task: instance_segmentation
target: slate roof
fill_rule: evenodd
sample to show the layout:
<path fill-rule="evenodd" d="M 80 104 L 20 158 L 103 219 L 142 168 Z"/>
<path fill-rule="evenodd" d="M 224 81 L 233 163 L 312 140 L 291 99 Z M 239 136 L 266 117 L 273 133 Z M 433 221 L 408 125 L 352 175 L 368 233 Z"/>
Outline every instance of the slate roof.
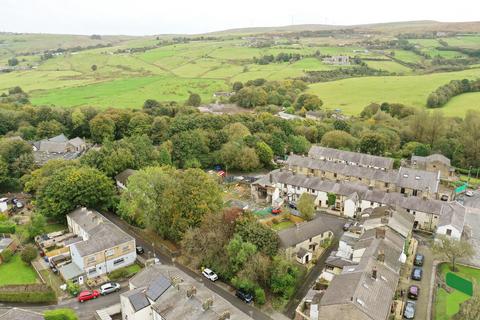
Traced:
<path fill-rule="evenodd" d="M 431 154 L 433 155 L 425 156 L 418 156 L 412 155 L 411 160 L 412 162 L 416 162 L 417 164 L 434 162 L 434 161 L 442 163 L 446 165 L 447 166 L 451 166 L 451 160 L 443 155 L 439 154 Z"/>
<path fill-rule="evenodd" d="M 18 308 L 14 308 L 8 309 L 8 310 L 4 312 L 4 310 L 0 310 L 0 320 L 44 320 L 44 318 L 41 314 L 34 312 Z"/>
<path fill-rule="evenodd" d="M 89 210 L 85 208 L 78 208 L 69 214 L 68 213 L 69 218 L 82 227 L 88 235 L 88 240 L 76 243 L 72 245 L 76 247 L 81 256 L 85 256 L 105 250 L 133 240 L 135 239 L 129 235 L 111 222 L 98 212 L 94 210 Z"/>
<path fill-rule="evenodd" d="M 79 253 L 83 257 L 115 247 L 133 240 L 135 239 L 129 235 L 112 223 L 107 221 L 106 223 L 102 223 L 89 231 L 89 239 L 85 241 L 73 244 L 77 249 Z"/>
<path fill-rule="evenodd" d="M 290 155 L 286 162 L 289 167 L 299 167 L 312 169 L 340 174 L 344 176 L 353 177 L 384 182 L 385 183 L 394 184 L 398 187 L 401 187 L 425 191 L 427 190 L 432 193 L 438 192 L 440 177 L 439 173 L 413 169 L 402 167 L 398 170 L 380 170 L 368 167 L 362 167 L 329 161 L 315 159 L 315 158 L 296 155 Z"/>
<path fill-rule="evenodd" d="M 338 268 L 342 268 L 354 265 L 356 265 L 357 264 L 348 259 L 344 259 L 346 258 L 336 256 L 337 251 L 332 251 L 332 253 L 327 258 L 325 262 L 326 265 L 330 265 Z"/>
<path fill-rule="evenodd" d="M 332 230 L 331 226 L 326 223 L 322 217 L 318 217 L 310 221 L 301 223 L 293 227 L 279 231 L 278 234 L 280 241 L 281 247 L 286 248 L 294 246 L 316 236 Z"/>
<path fill-rule="evenodd" d="M 171 281 L 167 278 L 165 276 L 161 275 L 153 280 L 148 287 L 146 294 L 147 297 L 152 300 L 155 301 L 172 285 Z"/>
<path fill-rule="evenodd" d="M 125 170 L 121 172 L 115 176 L 115 180 L 117 180 L 118 181 L 124 185 L 126 185 L 126 183 L 129 177 L 137 172 L 136 170 L 130 169 L 125 169 Z"/>
<path fill-rule="evenodd" d="M 273 186 L 279 184 L 284 184 L 312 189 L 317 191 L 334 193 L 338 195 L 349 196 L 356 191 L 360 200 L 370 201 L 390 206 L 403 208 L 412 211 L 418 211 L 433 214 L 440 215 L 442 211 L 442 207 L 448 204 L 447 202 L 432 199 L 428 199 L 412 196 L 406 196 L 403 194 L 395 192 L 385 192 L 377 189 L 371 190 L 365 185 L 355 183 L 346 181 L 340 182 L 336 182 L 325 180 L 319 177 L 309 177 L 305 175 L 294 173 L 288 170 L 274 170 L 253 183 L 254 185 L 269 186 Z"/>
<path fill-rule="evenodd" d="M 450 225 L 454 227 L 458 230 L 462 232 L 464 228 L 465 223 L 466 211 L 464 206 L 455 202 L 443 206 L 440 217 L 438 222 L 438 226 L 446 226 Z"/>
<path fill-rule="evenodd" d="M 327 159 L 338 160 L 357 163 L 363 166 L 369 166 L 388 169 L 393 169 L 393 159 L 385 157 L 376 156 L 354 152 L 341 150 L 330 148 L 318 146 L 312 146 L 309 151 L 308 156 L 316 159 Z"/>
<path fill-rule="evenodd" d="M 150 302 L 145 294 L 145 288 L 138 288 L 126 292 L 121 295 L 129 299 L 129 301 L 133 309 L 137 312 L 145 308 L 146 307 L 150 306 Z"/>
<path fill-rule="evenodd" d="M 63 279 L 68 280 L 75 278 L 84 274 L 85 274 L 85 272 L 79 268 L 74 262 L 66 264 L 59 268 L 59 271 L 63 278 Z"/>
<path fill-rule="evenodd" d="M 399 276 L 373 257 L 362 258 L 361 264 L 354 266 L 346 267 L 340 275 L 336 275 L 330 284 L 320 302 L 319 315 L 319 319 L 362 319 L 383 320 L 387 319 L 390 312 L 390 308 L 398 282 Z M 377 271 L 377 279 L 372 279 L 372 271 L 375 267 Z"/>
<path fill-rule="evenodd" d="M 0 253 L 3 252 L 4 249 L 8 248 L 13 241 L 13 239 L 11 238 L 0 238 Z"/>
<path fill-rule="evenodd" d="M 383 225 L 387 226 L 405 238 L 409 235 L 413 227 L 415 217 L 404 210 L 400 208 L 394 209 L 388 206 L 384 206 L 371 209 L 369 213 L 369 217 L 363 222 L 364 229 L 371 229 Z M 362 212 L 366 214 L 365 210 Z"/>

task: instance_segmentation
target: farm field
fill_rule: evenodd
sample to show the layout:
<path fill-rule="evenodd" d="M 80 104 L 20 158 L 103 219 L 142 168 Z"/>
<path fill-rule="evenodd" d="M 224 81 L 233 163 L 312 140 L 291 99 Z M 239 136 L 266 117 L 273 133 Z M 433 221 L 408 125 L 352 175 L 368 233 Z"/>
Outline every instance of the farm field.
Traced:
<path fill-rule="evenodd" d="M 464 78 L 475 79 L 480 77 L 480 69 L 471 69 L 466 71 L 443 73 L 437 73 L 425 75 L 398 76 L 382 77 L 371 77 L 355 78 L 323 83 L 318 83 L 311 85 L 309 91 L 319 96 L 324 102 L 324 107 L 328 109 L 333 109 L 340 108 L 345 114 L 355 115 L 359 114 L 365 106 L 371 103 L 395 102 L 421 108 L 426 106 L 426 100 L 429 94 L 438 87 L 448 82 L 453 79 L 462 79 Z M 446 115 L 450 115 L 463 116 L 470 107 L 470 103 L 473 103 L 475 94 L 473 96 L 466 98 L 459 96 L 453 99 L 448 104 L 441 108 Z M 468 105 L 463 104 L 467 99 Z"/>

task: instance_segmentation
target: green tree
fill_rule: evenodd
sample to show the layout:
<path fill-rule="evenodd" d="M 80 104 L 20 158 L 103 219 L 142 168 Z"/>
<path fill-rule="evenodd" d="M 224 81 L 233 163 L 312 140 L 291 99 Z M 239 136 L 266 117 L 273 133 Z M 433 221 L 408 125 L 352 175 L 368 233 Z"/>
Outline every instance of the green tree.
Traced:
<path fill-rule="evenodd" d="M 66 214 L 70 212 L 78 206 L 83 206 L 93 208 L 107 208 L 112 202 L 114 190 L 112 181 L 97 169 L 81 166 L 79 167 L 67 167 L 59 171 L 53 173 L 45 184 L 41 184 L 39 189 L 36 194 L 36 200 L 38 212 L 46 216 L 55 218 L 61 221 L 63 221 Z"/>
<path fill-rule="evenodd" d="M 312 196 L 307 193 L 302 193 L 297 203 L 298 210 L 299 210 L 301 214 L 304 219 L 309 221 L 313 219 L 314 217 L 315 209 L 315 205 L 313 196 Z"/>
<path fill-rule="evenodd" d="M 50 121 L 46 121 L 40 122 L 37 126 L 37 134 L 38 138 L 49 138 L 60 134 L 64 132 L 65 128 L 64 127 L 61 123 L 56 120 L 48 120 Z"/>
<path fill-rule="evenodd" d="M 368 132 L 363 134 L 360 140 L 359 145 L 360 152 L 369 154 L 374 155 L 383 155 L 387 147 L 385 139 L 382 135 L 374 132 Z"/>
<path fill-rule="evenodd" d="M 94 63 L 91 67 L 91 69 L 94 73 L 98 68 L 96 64 L 95 64 Z"/>
<path fill-rule="evenodd" d="M 324 134 L 321 140 L 321 145 L 328 147 L 340 149 L 355 150 L 356 141 L 354 137 L 350 134 L 344 131 L 340 130 L 334 130 L 328 132 Z"/>
<path fill-rule="evenodd" d="M 21 253 L 21 258 L 24 263 L 29 264 L 38 256 L 38 252 L 37 248 L 33 245 L 31 244 L 29 244 L 25 246 Z"/>
<path fill-rule="evenodd" d="M 232 141 L 241 141 L 246 137 L 251 135 L 250 130 L 243 124 L 239 122 L 235 122 L 224 127 L 224 130 L 227 135 L 229 140 Z"/>
<path fill-rule="evenodd" d="M 17 66 L 19 63 L 18 59 L 15 57 L 11 57 L 13 58 L 8 59 L 8 65 L 14 67 L 12 66 Z"/>
<path fill-rule="evenodd" d="M 78 320 L 78 318 L 73 309 L 56 309 L 54 310 L 45 311 L 44 316 L 45 320 Z"/>
<path fill-rule="evenodd" d="M 280 295 L 287 300 L 293 295 L 299 273 L 298 268 L 281 256 L 277 256 L 273 258 L 271 273 L 270 284 L 270 288 L 273 293 Z"/>
<path fill-rule="evenodd" d="M 257 247 L 253 244 L 249 242 L 243 240 L 240 235 L 235 235 L 230 241 L 226 247 L 226 252 L 229 259 L 229 268 L 233 275 L 242 269 L 244 265 L 248 260 L 252 256 L 256 253 Z"/>
<path fill-rule="evenodd" d="M 450 261 L 451 265 L 451 270 L 455 273 L 456 269 L 455 265 L 457 260 L 461 258 L 467 259 L 472 257 L 474 253 L 474 250 L 470 242 L 463 240 L 459 240 L 453 239 L 444 235 L 440 235 L 434 243 L 432 248 L 435 255 L 439 257 Z"/>
<path fill-rule="evenodd" d="M 300 136 L 292 135 L 288 137 L 288 150 L 293 152 L 297 154 L 307 154 L 311 146 L 310 142 L 303 136 Z"/>
<path fill-rule="evenodd" d="M 134 115 L 130 120 L 128 126 L 128 131 L 130 135 L 146 135 L 150 133 L 153 120 L 150 116 L 144 113 L 139 112 Z"/>
<path fill-rule="evenodd" d="M 336 194 L 334 193 L 327 193 L 327 203 L 330 207 L 331 206 L 335 205 L 336 201 Z"/>
<path fill-rule="evenodd" d="M 306 93 L 302 93 L 297 99 L 295 105 L 295 109 L 298 110 L 304 108 L 308 111 L 312 111 L 320 109 L 320 108 L 323 104 L 322 100 L 315 95 L 310 94 Z"/>
<path fill-rule="evenodd" d="M 34 214 L 31 218 L 31 220 L 27 227 L 28 233 L 30 239 L 34 239 L 35 237 L 44 233 L 45 233 L 46 222 L 46 218 L 43 215 L 39 214 Z"/>
<path fill-rule="evenodd" d="M 190 93 L 189 97 L 186 103 L 187 106 L 190 106 L 197 107 L 201 105 L 201 98 L 199 94 L 195 93 Z"/>
<path fill-rule="evenodd" d="M 176 241 L 180 240 L 188 228 L 199 226 L 204 215 L 216 212 L 222 207 L 222 199 L 221 192 L 217 183 L 211 176 L 199 169 L 176 170 L 170 167 L 148 167 L 129 178 L 129 192 L 122 194 L 119 207 L 119 211 L 123 217 L 130 221 L 157 231 L 163 237 Z"/>
<path fill-rule="evenodd" d="M 238 81 L 237 81 L 235 82 L 234 82 L 232 86 L 232 90 L 235 92 L 237 92 L 243 88 L 243 83 Z"/>
<path fill-rule="evenodd" d="M 269 168 L 273 165 L 273 158 L 274 154 L 273 151 L 269 145 L 262 141 L 260 141 L 255 144 L 255 148 L 256 154 L 257 154 L 260 161 L 264 167 Z"/>
<path fill-rule="evenodd" d="M 335 130 L 340 130 L 351 133 L 350 132 L 350 127 L 349 123 L 344 120 L 341 120 L 337 119 L 333 122 L 333 126 Z"/>
<path fill-rule="evenodd" d="M 251 218 L 243 218 L 238 220 L 235 227 L 235 231 L 243 240 L 251 243 L 255 245 L 259 251 L 270 256 L 276 255 L 278 250 L 279 244 L 279 239 L 277 233 L 261 224 L 254 218 L 250 217 Z"/>
<path fill-rule="evenodd" d="M 159 102 L 153 99 L 148 99 L 144 102 L 143 109 L 149 110 L 147 109 L 155 109 L 160 107 L 162 105 Z"/>
<path fill-rule="evenodd" d="M 208 157 L 209 150 L 207 137 L 204 130 L 199 129 L 195 129 L 197 130 L 192 130 L 181 132 L 173 136 L 171 139 L 173 147 L 172 156 L 173 161 L 181 168 L 190 167 L 186 165 L 190 161 L 195 160 L 201 164 L 205 164 L 208 163 Z"/>
<path fill-rule="evenodd" d="M 159 149 L 159 164 L 164 165 L 172 165 L 171 153 L 165 145 L 161 145 Z"/>
<path fill-rule="evenodd" d="M 115 122 L 108 116 L 100 114 L 91 119 L 89 123 L 91 135 L 92 139 L 97 143 L 101 143 L 105 140 L 113 140 L 115 136 Z"/>

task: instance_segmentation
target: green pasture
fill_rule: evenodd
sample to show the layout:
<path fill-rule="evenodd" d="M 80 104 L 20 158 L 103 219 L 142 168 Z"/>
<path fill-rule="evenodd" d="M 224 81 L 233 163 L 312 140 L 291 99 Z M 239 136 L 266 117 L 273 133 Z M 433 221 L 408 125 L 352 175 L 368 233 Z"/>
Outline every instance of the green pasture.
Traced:
<path fill-rule="evenodd" d="M 32 284 L 37 282 L 37 275 L 33 268 L 29 265 L 25 264 L 21 259 L 19 254 L 15 254 L 9 262 L 0 264 L 0 286 L 6 285 L 27 284 Z"/>
<path fill-rule="evenodd" d="M 333 109 L 340 108 L 345 114 L 358 115 L 367 104 L 374 103 L 390 102 L 402 103 L 411 106 L 421 108 L 426 106 L 426 100 L 429 94 L 437 88 L 451 80 L 464 78 L 475 79 L 480 77 L 480 69 L 471 69 L 458 72 L 438 73 L 423 75 L 376 77 L 366 77 L 354 78 L 330 82 L 318 83 L 311 85 L 309 91 L 318 95 L 324 102 L 324 107 L 328 109 Z M 445 115 L 456 116 L 463 116 L 468 109 L 475 108 L 475 94 L 463 99 L 463 95 L 453 98 L 448 104 L 441 108 Z M 468 99 L 468 105 L 464 103 Z"/>
<path fill-rule="evenodd" d="M 367 65 L 371 68 L 379 70 L 382 70 L 394 73 L 401 74 L 407 74 L 411 73 L 411 69 L 401 64 L 394 61 L 385 60 L 383 61 L 366 61 Z"/>

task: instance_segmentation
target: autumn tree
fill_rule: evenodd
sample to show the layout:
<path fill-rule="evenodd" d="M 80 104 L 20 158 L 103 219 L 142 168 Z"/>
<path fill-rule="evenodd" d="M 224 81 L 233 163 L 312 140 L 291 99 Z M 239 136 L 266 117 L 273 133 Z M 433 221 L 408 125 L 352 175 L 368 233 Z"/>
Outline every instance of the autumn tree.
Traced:
<path fill-rule="evenodd" d="M 467 259 L 472 257 L 474 253 L 471 243 L 465 240 L 459 240 L 453 239 L 444 235 L 440 235 L 433 245 L 433 252 L 439 257 L 450 261 L 451 265 L 451 270 L 455 272 L 456 270 L 455 264 L 459 258 Z"/>

